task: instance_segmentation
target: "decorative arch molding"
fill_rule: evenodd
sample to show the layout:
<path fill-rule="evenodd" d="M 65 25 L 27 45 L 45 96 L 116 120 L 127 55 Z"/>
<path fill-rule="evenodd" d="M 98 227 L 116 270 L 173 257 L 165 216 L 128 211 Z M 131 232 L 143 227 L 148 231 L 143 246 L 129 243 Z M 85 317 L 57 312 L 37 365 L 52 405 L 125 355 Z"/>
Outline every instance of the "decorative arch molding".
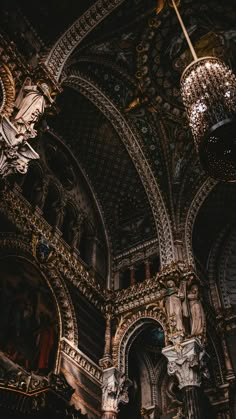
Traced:
<path fill-rule="evenodd" d="M 50 264 L 38 264 L 33 255 L 31 242 L 26 242 L 16 234 L 10 233 L 0 233 L 0 257 L 14 256 L 19 258 L 23 258 L 33 265 L 36 270 L 40 272 L 51 291 L 57 307 L 60 331 L 59 335 L 60 339 L 64 337 L 76 346 L 78 343 L 78 331 L 76 318 L 73 305 L 69 293 L 63 280 L 54 265 Z"/>
<path fill-rule="evenodd" d="M 187 263 L 190 265 L 195 266 L 195 262 L 193 254 L 192 245 L 192 236 L 194 223 L 198 212 L 200 208 L 204 201 L 211 191 L 216 185 L 219 182 L 216 180 L 211 178 L 207 178 L 206 180 L 199 189 L 196 194 L 191 204 L 187 213 L 185 224 L 184 235 L 186 251 Z"/>
<path fill-rule="evenodd" d="M 114 366 L 116 366 L 121 373 L 128 375 L 128 356 L 130 348 L 136 338 L 145 327 L 147 325 L 151 323 L 156 323 L 156 322 L 162 326 L 165 334 L 165 338 L 167 338 L 168 329 L 167 318 L 165 312 L 155 305 L 153 305 L 149 308 L 144 308 L 124 319 L 120 321 L 115 335 L 113 347 L 113 358 Z"/>
<path fill-rule="evenodd" d="M 235 257 L 236 232 L 236 228 L 232 228 L 234 229 L 229 228 L 222 240 L 221 254 L 218 255 L 220 259 L 218 259 L 219 266 L 217 279 L 222 301 L 224 308 L 231 308 L 236 301 L 235 293 L 232 288 L 236 281 L 236 270 L 234 265 Z"/>
<path fill-rule="evenodd" d="M 46 67 L 57 81 L 59 81 L 64 65 L 72 53 L 78 46 L 84 38 L 120 5 L 122 4 L 124 0 L 99 0 L 94 4 L 64 32 L 51 49 L 47 56 L 42 61 Z"/>
<path fill-rule="evenodd" d="M 218 281 L 218 265 L 219 261 L 218 259 L 220 251 L 222 244 L 225 240 L 225 238 L 229 233 L 228 228 L 222 230 L 218 237 L 210 254 L 207 269 L 210 289 L 210 293 L 212 301 L 212 304 L 216 312 L 220 310 L 221 304 L 221 300 L 219 294 L 220 288 Z M 223 287 L 223 294 L 220 296 L 227 301 L 228 297 L 226 292 L 225 294 L 225 290 Z M 220 276 L 222 273 L 222 266 L 220 266 Z M 222 288 L 221 291 L 222 294 Z"/>
<path fill-rule="evenodd" d="M 111 100 L 93 83 L 87 78 L 79 72 L 75 72 L 64 80 L 63 84 L 78 91 L 93 103 L 106 117 L 111 123 L 123 142 L 136 168 L 148 197 L 156 225 L 160 248 L 160 254 L 161 266 L 168 265 L 175 260 L 175 255 L 173 238 L 170 218 L 168 214 L 158 185 L 156 179 L 140 146 L 141 140 L 138 133 L 130 127 L 125 118 Z"/>

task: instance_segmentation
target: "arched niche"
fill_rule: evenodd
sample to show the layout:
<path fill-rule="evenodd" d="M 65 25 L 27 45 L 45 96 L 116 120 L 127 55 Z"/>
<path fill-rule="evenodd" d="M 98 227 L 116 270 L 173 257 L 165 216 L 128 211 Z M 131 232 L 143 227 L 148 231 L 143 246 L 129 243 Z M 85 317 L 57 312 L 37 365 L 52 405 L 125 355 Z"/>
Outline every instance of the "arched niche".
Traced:
<path fill-rule="evenodd" d="M 140 419 L 144 416 L 140 413 L 145 410 L 150 412 L 150 418 L 167 418 L 170 411 L 175 413 L 176 405 L 174 407 L 170 399 L 162 397 L 163 393 L 163 387 L 166 391 L 166 379 L 167 375 L 166 360 L 162 354 L 162 349 L 165 345 L 165 341 L 164 330 L 162 326 L 159 322 L 153 320 L 144 322 L 130 338 L 127 348 L 126 361 L 126 373 L 132 384 L 129 388 L 129 403 L 126 405 L 121 405 L 118 418 L 122 419 L 134 417 Z M 176 401 L 180 394 L 175 394 Z"/>
<path fill-rule="evenodd" d="M 0 285 L 1 289 L 0 296 L 0 351 L 12 361 L 28 371 L 33 371 L 45 375 L 51 371 L 55 371 L 57 362 L 60 334 L 60 322 L 56 302 L 52 291 L 46 282 L 44 277 L 32 262 L 23 257 L 13 256 L 0 257 L 0 266 L 1 274 Z"/>

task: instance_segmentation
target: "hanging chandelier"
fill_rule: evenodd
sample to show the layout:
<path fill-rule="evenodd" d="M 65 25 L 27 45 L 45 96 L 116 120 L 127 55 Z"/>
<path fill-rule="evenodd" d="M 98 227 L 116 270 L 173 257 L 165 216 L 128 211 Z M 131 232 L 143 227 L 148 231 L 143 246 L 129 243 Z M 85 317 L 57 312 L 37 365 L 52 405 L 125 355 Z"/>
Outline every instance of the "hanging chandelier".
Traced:
<path fill-rule="evenodd" d="M 227 65 L 226 65 L 219 59 L 215 57 L 208 57 L 198 58 L 191 42 L 176 5 L 175 0 L 170 0 L 175 11 L 190 49 L 193 59 L 191 63 L 184 71 L 181 77 L 181 94 L 197 152 L 198 152 L 201 165 L 208 175 L 218 180 L 225 181 L 236 181 L 236 77 Z"/>

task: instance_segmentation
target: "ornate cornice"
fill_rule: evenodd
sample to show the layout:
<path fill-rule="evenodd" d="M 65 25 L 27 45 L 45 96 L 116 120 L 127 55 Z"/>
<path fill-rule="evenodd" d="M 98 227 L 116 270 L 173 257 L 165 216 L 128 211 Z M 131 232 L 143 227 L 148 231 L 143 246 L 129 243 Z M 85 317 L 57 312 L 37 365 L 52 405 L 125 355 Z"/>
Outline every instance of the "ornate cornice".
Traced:
<path fill-rule="evenodd" d="M 163 295 L 160 290 L 160 283 L 165 282 L 165 278 L 172 279 L 170 278 L 180 279 L 184 277 L 187 280 L 197 276 L 193 271 L 190 266 L 182 266 L 177 263 L 173 263 L 161 270 L 161 272 L 157 273 L 154 278 L 146 279 L 144 282 L 135 284 L 126 289 L 122 289 L 114 292 L 113 295 L 113 305 L 114 315 L 118 315 L 143 306 L 163 299 Z"/>
<path fill-rule="evenodd" d="M 140 136 L 133 126 L 131 129 L 126 120 L 114 103 L 92 82 L 77 71 L 64 80 L 64 85 L 72 88 L 80 92 L 94 104 L 108 119 L 111 123 L 123 142 L 132 160 L 141 179 L 149 200 L 155 221 L 159 239 L 161 263 L 163 266 L 175 260 L 174 248 L 171 224 L 164 201 L 155 177 L 141 147 L 142 142 Z"/>
<path fill-rule="evenodd" d="M 44 61 L 45 65 L 56 80 L 58 81 L 60 77 L 61 73 L 66 62 L 71 54 L 78 46 L 85 37 L 102 21 L 120 5 L 124 0 L 99 0 L 94 4 L 79 18 L 69 27 L 57 41 L 52 48 Z"/>
<path fill-rule="evenodd" d="M 0 114 L 6 116 L 4 117 L 8 117 L 12 114 L 15 98 L 15 85 L 13 77 L 7 65 L 6 65 L 2 63 L 0 65 L 0 84 L 2 92 L 3 100 L 1 104 L 0 105 Z"/>
<path fill-rule="evenodd" d="M 100 367 L 90 359 L 81 351 L 65 338 L 61 338 L 61 349 L 62 353 L 68 357 L 71 361 L 76 364 L 77 367 L 81 369 L 89 376 L 99 384 L 101 385 L 102 383 L 102 371 Z"/>
<path fill-rule="evenodd" d="M 131 249 L 116 256 L 113 261 L 114 269 L 114 271 L 117 271 L 124 267 L 128 266 L 141 260 L 142 261 L 146 258 L 147 258 L 153 255 L 157 255 L 158 254 L 159 244 L 157 239 L 153 239 L 146 242 L 142 244 L 136 246 Z"/>

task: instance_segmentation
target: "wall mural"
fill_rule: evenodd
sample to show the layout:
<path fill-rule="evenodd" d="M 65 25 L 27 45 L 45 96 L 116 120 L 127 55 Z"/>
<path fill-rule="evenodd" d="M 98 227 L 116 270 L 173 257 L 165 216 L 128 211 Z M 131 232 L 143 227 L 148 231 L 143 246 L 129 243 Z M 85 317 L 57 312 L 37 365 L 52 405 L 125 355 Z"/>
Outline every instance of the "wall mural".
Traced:
<path fill-rule="evenodd" d="M 0 286 L 0 351 L 14 362 L 28 371 L 34 371 L 40 374 L 46 374 L 54 368 L 58 339 L 58 321 L 55 303 L 53 297 L 42 276 L 33 265 L 23 258 L 10 257 L 6 257 L 0 260 L 0 269 L 1 273 Z"/>

